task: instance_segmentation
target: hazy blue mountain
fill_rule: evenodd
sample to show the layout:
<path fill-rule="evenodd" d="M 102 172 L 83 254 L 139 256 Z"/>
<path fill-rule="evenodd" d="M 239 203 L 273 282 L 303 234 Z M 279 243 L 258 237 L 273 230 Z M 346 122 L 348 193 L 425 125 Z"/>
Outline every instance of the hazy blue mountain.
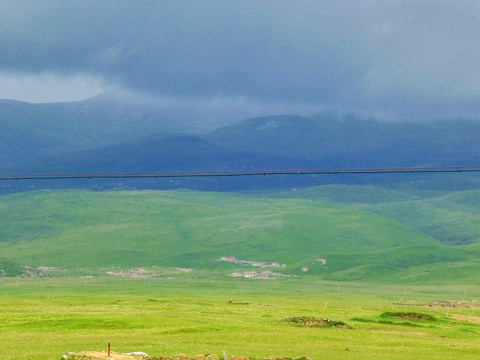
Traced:
<path fill-rule="evenodd" d="M 202 121 L 202 112 L 162 106 L 157 104 L 125 101 L 100 97 L 82 102 L 59 104 L 29 104 L 11 101 L 0 101 L 0 171 L 4 173 L 82 173 L 259 170 L 361 168 L 472 165 L 480 165 L 480 122 L 463 120 L 444 120 L 425 122 L 388 122 L 371 119 L 361 119 L 351 115 L 341 116 L 333 112 L 325 112 L 312 117 L 285 115 L 250 118 L 232 124 L 232 117 L 227 116 L 222 120 L 218 112 L 213 119 Z M 151 180 L 141 186 L 157 188 L 184 187 L 227 190 L 346 183 L 364 184 L 373 182 L 377 184 L 416 182 L 417 186 L 475 188 L 479 182 L 473 177 L 460 179 L 436 174 L 434 180 L 418 174 L 413 177 L 405 175 L 383 176 L 345 176 L 334 177 L 292 176 L 240 179 L 203 179 Z"/>
<path fill-rule="evenodd" d="M 9 100 L 0 100 L 0 170 L 10 172 L 25 168 L 21 165 L 26 161 L 28 165 L 34 158 L 77 152 L 105 147 L 129 141 L 140 140 L 153 134 L 195 134 L 202 133 L 241 119 L 241 115 L 223 109 L 208 109 L 192 105 L 179 105 L 120 97 L 115 94 L 104 94 L 84 101 L 64 103 L 42 104 L 33 104 Z"/>
<path fill-rule="evenodd" d="M 280 154 L 293 157 L 300 157 L 331 168 L 342 167 L 425 166 L 444 165 L 469 165 L 472 161 L 480 159 L 480 142 L 478 138 L 480 123 L 458 120 L 432 122 L 423 124 L 399 122 L 384 122 L 376 120 L 362 120 L 351 116 L 342 118 L 330 113 L 326 113 L 309 119 L 293 116 L 275 116 L 250 119 L 212 132 L 206 136 L 214 142 L 236 151 L 254 150 L 259 153 Z"/>

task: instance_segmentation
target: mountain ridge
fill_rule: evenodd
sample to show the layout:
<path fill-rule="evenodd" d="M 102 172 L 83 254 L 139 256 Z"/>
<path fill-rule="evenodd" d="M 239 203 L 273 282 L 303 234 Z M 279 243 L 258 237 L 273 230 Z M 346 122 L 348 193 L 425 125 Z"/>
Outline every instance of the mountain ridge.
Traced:
<path fill-rule="evenodd" d="M 387 122 L 374 119 L 363 119 L 350 115 L 339 115 L 334 112 L 325 112 L 314 116 L 280 115 L 254 117 L 234 122 L 228 121 L 208 131 L 198 132 L 186 117 L 173 124 L 171 117 L 162 118 L 161 107 L 150 108 L 146 105 L 129 106 L 98 99 L 83 102 L 63 104 L 31 104 L 16 102 L 0 103 L 0 124 L 5 130 L 0 136 L 0 171 L 4 173 L 87 173 L 187 171 L 213 171 L 359 168 L 445 166 L 475 165 L 480 163 L 480 144 L 476 134 L 480 133 L 480 122 L 465 120 L 442 120 L 422 123 L 406 122 Z M 258 180 L 224 182 L 212 181 L 178 180 L 178 186 L 202 189 L 245 190 L 270 186 L 274 188 L 335 183 L 339 181 L 351 184 L 392 183 L 392 177 L 349 176 L 340 179 L 312 178 L 270 180 L 270 185 Z M 462 186 L 474 188 L 478 182 L 467 182 L 462 185 L 448 177 L 437 176 L 434 187 Z M 151 182 L 149 186 L 160 189 L 174 186 L 161 181 Z M 397 175 L 393 181 L 408 183 L 407 178 Z M 114 187 L 119 184 L 112 182 L 109 186 Z M 198 112 L 196 121 L 200 121 Z"/>

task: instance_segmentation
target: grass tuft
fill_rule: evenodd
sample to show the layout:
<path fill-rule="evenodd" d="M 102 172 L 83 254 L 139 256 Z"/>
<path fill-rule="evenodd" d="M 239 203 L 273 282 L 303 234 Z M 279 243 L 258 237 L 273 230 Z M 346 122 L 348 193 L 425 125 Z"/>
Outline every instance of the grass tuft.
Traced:
<path fill-rule="evenodd" d="M 380 315 L 383 318 L 396 318 L 410 320 L 422 320 L 433 321 L 437 321 L 437 319 L 433 316 L 428 314 L 413 312 L 385 312 Z"/>
<path fill-rule="evenodd" d="M 344 322 L 327 319 L 303 316 L 298 316 L 296 317 L 290 317 L 285 319 L 284 322 L 309 327 L 322 327 L 343 328 L 350 328 Z"/>

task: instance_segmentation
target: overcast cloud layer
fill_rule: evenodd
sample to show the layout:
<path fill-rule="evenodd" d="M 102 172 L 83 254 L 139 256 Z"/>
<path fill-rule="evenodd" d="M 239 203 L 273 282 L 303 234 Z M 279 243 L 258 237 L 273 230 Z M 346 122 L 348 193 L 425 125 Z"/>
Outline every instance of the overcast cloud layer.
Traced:
<path fill-rule="evenodd" d="M 42 77 L 80 86 L 64 85 L 65 90 L 58 92 L 52 82 L 41 91 L 43 95 L 52 93 L 50 101 L 59 100 L 59 92 L 65 97 L 78 98 L 80 91 L 98 92 L 112 86 L 119 86 L 132 91 L 182 99 L 237 98 L 258 103 L 282 103 L 324 108 L 333 108 L 400 117 L 480 115 L 480 2 L 455 0 L 450 1 L 434 0 L 400 1 L 322 0 L 232 0 L 94 1 L 58 0 L 18 1 L 0 0 L 0 96 L 8 97 L 10 87 L 15 90 L 10 97 L 19 98 L 21 79 L 32 79 L 33 84 Z M 28 81 L 24 81 L 25 93 L 32 93 Z"/>

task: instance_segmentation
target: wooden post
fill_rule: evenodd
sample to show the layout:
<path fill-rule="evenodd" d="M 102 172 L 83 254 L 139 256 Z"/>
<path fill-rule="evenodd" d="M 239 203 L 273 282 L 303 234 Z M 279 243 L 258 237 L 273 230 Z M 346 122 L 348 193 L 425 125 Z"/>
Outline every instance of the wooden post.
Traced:
<path fill-rule="evenodd" d="M 111 346 L 109 342 L 108 345 L 108 355 L 106 356 L 110 357 L 110 350 Z"/>

